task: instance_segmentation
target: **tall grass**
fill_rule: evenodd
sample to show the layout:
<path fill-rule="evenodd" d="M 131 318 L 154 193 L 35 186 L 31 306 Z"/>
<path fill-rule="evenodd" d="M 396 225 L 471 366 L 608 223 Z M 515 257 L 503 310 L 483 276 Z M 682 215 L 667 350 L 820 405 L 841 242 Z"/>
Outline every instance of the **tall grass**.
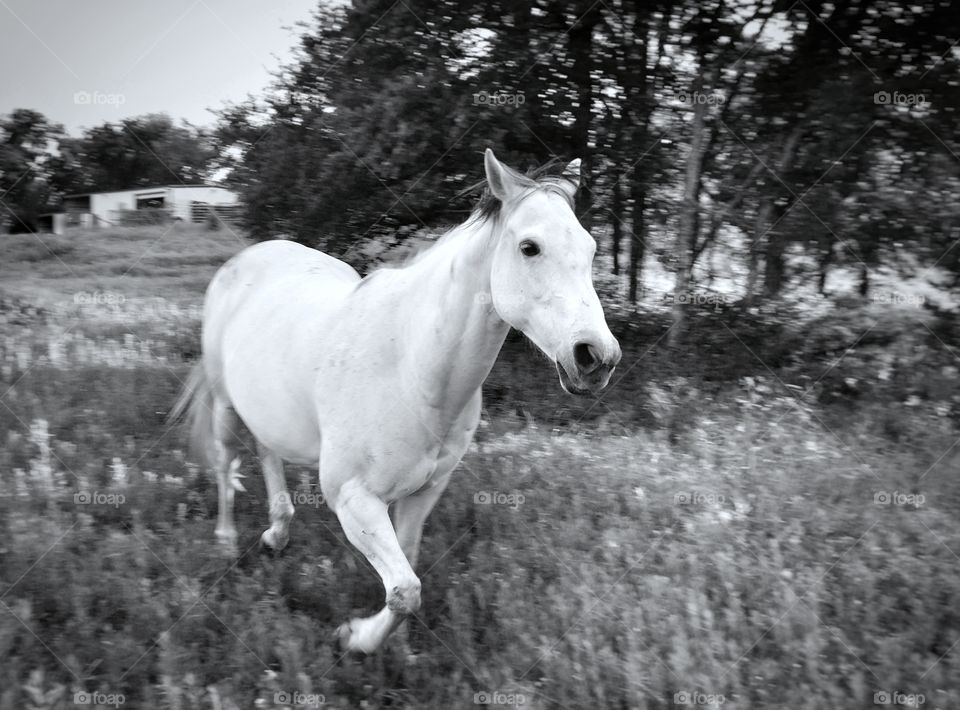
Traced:
<path fill-rule="evenodd" d="M 66 235 L 32 234 L 4 235 L 0 243 L 0 280 L 5 296 L 23 298 L 45 306 L 73 302 L 76 295 L 100 293 L 115 301 L 122 297 L 133 298 L 146 294 L 163 295 L 170 300 L 195 300 L 218 267 L 231 256 L 249 243 L 243 234 L 230 230 L 208 231 L 193 225 L 172 224 L 152 227 L 118 228 L 99 230 L 75 230 Z"/>
<path fill-rule="evenodd" d="M 196 290 L 160 274 L 148 295 L 130 293 L 114 302 L 54 299 L 1 312 L 0 369 L 0 677 L 0 709 L 77 707 L 210 708 L 367 707 L 461 708 L 486 703 L 533 708 L 668 708 L 692 705 L 732 708 L 872 708 L 893 701 L 930 708 L 960 708 L 960 517 L 960 493 L 949 451 L 960 432 L 940 409 L 941 392 L 907 408 L 878 399 L 838 408 L 787 395 L 761 366 L 747 379 L 732 378 L 705 393 L 703 381 L 669 372 L 646 383 L 642 405 L 629 379 L 600 404 L 539 398 L 554 377 L 518 343 L 511 344 L 487 391 L 489 405 L 479 435 L 426 526 L 421 562 L 423 609 L 380 655 L 342 657 L 330 637 L 339 622 L 379 608 L 383 589 L 370 566 L 347 543 L 335 517 L 320 502 L 313 470 L 289 466 L 288 479 L 301 495 L 288 549 L 277 558 L 260 554 L 256 545 L 268 512 L 252 452 L 242 458 L 249 493 L 237 495 L 240 558 L 227 560 L 213 545 L 215 482 L 185 459 L 179 435 L 163 422 L 196 349 Z M 63 290 L 93 291 L 80 280 Z M 625 338 L 625 346 L 641 351 L 644 343 Z"/>
<path fill-rule="evenodd" d="M 268 518 L 252 454 L 244 458 L 251 492 L 237 500 L 244 555 L 235 565 L 213 548 L 214 484 L 184 460 L 177 437 L 162 422 L 186 369 L 151 352 L 131 352 L 130 360 L 82 359 L 68 347 L 58 363 L 45 356 L 21 369 L 7 357 L 0 425 L 8 441 L 0 457 L 0 574 L 2 581 L 0 707 L 30 707 L 32 693 L 62 690 L 66 708 L 78 692 L 120 695 L 137 707 L 274 707 L 292 698 L 324 697 L 329 707 L 461 707 L 486 697 L 543 708 L 670 707 L 686 698 L 724 700 L 727 707 L 871 707 L 878 691 L 923 695 L 933 707 L 957 703 L 957 612 L 960 593 L 954 551 L 960 550 L 956 481 L 940 468 L 918 480 L 924 461 L 906 449 L 892 456 L 885 441 L 868 432 L 834 440 L 809 412 L 780 397 L 728 398 L 696 419 L 676 445 L 660 430 L 637 429 L 628 435 L 566 434 L 488 421 L 427 526 L 421 572 L 425 588 L 423 612 L 411 623 L 406 647 L 398 640 L 381 657 L 341 659 L 328 634 L 346 617 L 378 607 L 381 587 L 369 567 L 346 543 L 334 516 L 322 507 L 301 507 L 294 521 L 292 547 L 277 560 L 259 556 L 255 543 Z M 315 493 L 312 471 L 292 469 L 290 480 Z M 892 503 L 874 500 L 883 494 L 902 496 Z M 946 450 L 948 430 L 933 438 Z"/>

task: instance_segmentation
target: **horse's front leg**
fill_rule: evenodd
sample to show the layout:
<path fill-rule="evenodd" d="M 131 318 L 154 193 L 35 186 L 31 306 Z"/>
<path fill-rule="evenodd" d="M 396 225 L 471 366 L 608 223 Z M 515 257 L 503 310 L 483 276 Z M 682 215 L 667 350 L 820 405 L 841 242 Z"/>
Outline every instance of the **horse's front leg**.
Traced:
<path fill-rule="evenodd" d="M 418 560 L 424 522 L 445 490 L 450 478 L 450 471 L 442 477 L 437 479 L 433 485 L 397 501 L 395 505 L 394 516 L 395 527 L 400 545 L 411 566 L 415 569 Z"/>
<path fill-rule="evenodd" d="M 421 602 L 421 585 L 399 543 L 388 513 L 388 505 L 365 489 L 359 481 L 347 481 L 338 492 L 334 508 L 349 541 L 366 556 L 382 579 L 385 590 L 385 607 L 378 613 L 369 617 L 352 619 L 337 630 L 341 646 L 347 650 L 370 653 L 378 649 L 384 641 L 408 615 L 419 610 Z"/>

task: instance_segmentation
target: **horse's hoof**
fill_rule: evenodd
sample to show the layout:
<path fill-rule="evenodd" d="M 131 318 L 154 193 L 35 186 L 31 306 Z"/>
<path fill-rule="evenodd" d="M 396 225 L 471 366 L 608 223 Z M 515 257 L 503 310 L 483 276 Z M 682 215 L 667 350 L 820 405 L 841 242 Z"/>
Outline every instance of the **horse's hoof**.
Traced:
<path fill-rule="evenodd" d="M 361 643 L 356 630 L 353 626 L 353 623 L 359 620 L 355 620 L 342 624 L 334 633 L 334 643 L 342 657 L 347 656 L 362 658 L 376 652 L 376 648 L 364 648 Z"/>
<path fill-rule="evenodd" d="M 237 536 L 234 532 L 233 534 L 216 532 L 215 534 L 217 541 L 217 547 L 223 555 L 229 558 L 237 558 L 239 554 L 237 543 Z"/>
<path fill-rule="evenodd" d="M 270 528 L 262 533 L 259 546 L 261 551 L 272 555 L 277 557 L 286 547 L 288 539 L 278 540 Z"/>
<path fill-rule="evenodd" d="M 342 654 L 348 653 L 352 651 L 349 644 L 351 633 L 350 623 L 348 622 L 339 626 L 332 634 L 332 640 L 338 652 Z"/>

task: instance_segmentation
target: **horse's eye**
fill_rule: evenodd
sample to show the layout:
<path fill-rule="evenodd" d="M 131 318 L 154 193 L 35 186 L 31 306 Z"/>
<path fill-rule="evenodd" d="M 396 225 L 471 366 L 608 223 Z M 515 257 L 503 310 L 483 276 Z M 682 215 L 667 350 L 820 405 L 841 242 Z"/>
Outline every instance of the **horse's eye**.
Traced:
<path fill-rule="evenodd" d="M 526 257 L 532 257 L 538 255 L 540 252 L 540 247 L 532 241 L 526 240 L 521 243 L 520 246 L 521 253 Z"/>

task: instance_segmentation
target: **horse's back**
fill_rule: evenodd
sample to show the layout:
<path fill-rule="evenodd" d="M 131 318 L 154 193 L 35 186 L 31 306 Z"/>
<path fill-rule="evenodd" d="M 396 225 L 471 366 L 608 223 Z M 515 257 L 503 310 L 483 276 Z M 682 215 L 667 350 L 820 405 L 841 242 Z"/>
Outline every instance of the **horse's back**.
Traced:
<path fill-rule="evenodd" d="M 225 289 L 245 286 L 254 288 L 261 287 L 273 279 L 299 274 L 311 273 L 333 282 L 354 283 L 361 279 L 356 271 L 345 263 L 322 252 L 294 242 L 274 240 L 260 243 L 244 249 L 232 258 L 217 272 L 208 290 L 208 299 L 212 291 Z"/>
<path fill-rule="evenodd" d="M 260 293 L 274 282 L 284 278 L 311 275 L 313 283 L 321 287 L 328 285 L 334 289 L 340 289 L 361 280 L 356 271 L 345 263 L 320 251 L 290 241 L 274 240 L 260 243 L 246 248 L 227 261 L 217 272 L 208 287 L 205 299 L 205 322 L 209 322 L 209 316 L 222 315 L 224 311 L 232 311 L 244 301 Z"/>
<path fill-rule="evenodd" d="M 216 356 L 226 328 L 247 310 L 250 302 L 264 297 L 275 283 L 283 279 L 298 278 L 304 281 L 305 287 L 334 292 L 345 291 L 361 278 L 349 265 L 317 250 L 290 241 L 272 240 L 247 247 L 229 260 L 216 272 L 207 289 L 204 302 L 203 327 L 203 346 L 205 355 Z M 295 303 L 295 297 L 288 300 Z"/>

